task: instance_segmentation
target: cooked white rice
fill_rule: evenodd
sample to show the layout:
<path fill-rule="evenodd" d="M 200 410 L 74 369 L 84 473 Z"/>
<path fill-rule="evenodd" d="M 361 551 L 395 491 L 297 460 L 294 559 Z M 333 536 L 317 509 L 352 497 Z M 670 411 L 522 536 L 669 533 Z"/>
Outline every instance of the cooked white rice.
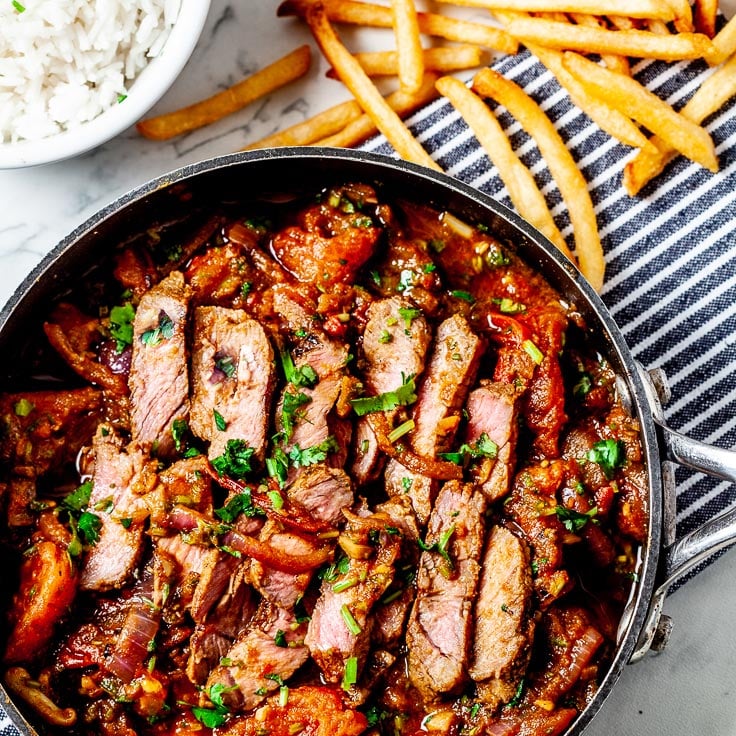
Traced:
<path fill-rule="evenodd" d="M 0 0 L 0 142 L 9 142 L 45 138 L 93 119 L 112 105 L 123 103 L 130 84 L 152 58 L 161 51 L 179 11 L 181 0 Z"/>

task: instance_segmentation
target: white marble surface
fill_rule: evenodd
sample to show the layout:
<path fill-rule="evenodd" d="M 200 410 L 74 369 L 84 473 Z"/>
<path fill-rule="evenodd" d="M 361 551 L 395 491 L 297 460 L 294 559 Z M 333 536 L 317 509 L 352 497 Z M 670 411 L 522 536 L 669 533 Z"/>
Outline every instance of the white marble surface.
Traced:
<path fill-rule="evenodd" d="M 347 97 L 338 83 L 323 79 L 321 65 L 305 80 L 268 98 L 226 121 L 171 143 L 153 143 L 139 138 L 133 129 L 82 158 L 39 168 L 0 172 L 0 303 L 4 303 L 26 274 L 56 242 L 117 196 L 149 179 L 188 163 L 235 150 L 249 142 Z M 675 620 L 675 630 L 666 652 L 625 669 L 619 683 L 586 733 L 592 736 L 725 736 L 736 735 L 736 634 L 732 616 L 736 605 L 736 553 L 728 553 L 669 599 L 665 609 Z M 197 50 L 181 77 L 155 110 L 166 111 L 210 93 L 310 39 L 297 20 L 276 20 L 274 0 L 214 0 L 210 18 Z M 729 16 L 736 8 L 736 0 L 720 3 Z"/>

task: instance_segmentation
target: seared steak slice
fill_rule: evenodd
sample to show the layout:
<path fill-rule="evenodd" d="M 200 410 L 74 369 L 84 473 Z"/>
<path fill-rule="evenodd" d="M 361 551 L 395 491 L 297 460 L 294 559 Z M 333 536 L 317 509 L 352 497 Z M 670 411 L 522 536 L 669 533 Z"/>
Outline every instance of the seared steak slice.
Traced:
<path fill-rule="evenodd" d="M 101 524 L 98 541 L 90 550 L 84 562 L 80 578 L 80 589 L 104 591 L 119 587 L 126 583 L 136 567 L 143 549 L 143 524 L 148 514 L 142 495 L 155 483 L 155 473 L 147 456 L 135 443 L 123 450 L 123 442 L 110 425 L 101 424 L 93 441 L 95 464 L 92 490 L 90 495 L 89 508 L 99 517 Z"/>
<path fill-rule="evenodd" d="M 174 559 L 179 568 L 181 577 L 199 577 L 204 567 L 205 562 L 211 550 L 207 547 L 196 544 L 187 543 L 180 534 L 156 538 L 156 547 Z"/>
<path fill-rule="evenodd" d="M 195 622 L 200 623 L 204 622 L 209 612 L 226 591 L 237 569 L 243 564 L 241 560 L 217 549 L 213 548 L 208 551 L 203 563 L 198 583 L 194 593 L 191 608 L 191 615 Z"/>
<path fill-rule="evenodd" d="M 186 673 L 190 681 L 197 685 L 202 685 L 207 679 L 212 669 L 216 667 L 232 646 L 233 640 L 220 633 L 216 626 L 206 624 L 197 625 L 189 641 L 189 657 L 187 662 Z"/>
<path fill-rule="evenodd" d="M 328 682 L 340 682 L 344 677 L 346 660 L 356 656 L 358 674 L 363 669 L 368 652 L 373 621 L 372 611 L 393 580 L 395 562 L 401 548 L 401 536 L 386 513 L 378 513 L 365 517 L 351 516 L 341 539 L 342 547 L 360 550 L 361 558 L 348 557 L 345 572 L 341 566 L 324 576 L 320 596 L 313 611 L 305 641 L 312 657 L 317 662 Z"/>
<path fill-rule="evenodd" d="M 431 457 L 450 448 L 460 421 L 462 409 L 469 391 L 475 380 L 484 347 L 479 337 L 472 332 L 466 318 L 456 314 L 442 322 L 438 328 L 430 361 L 420 388 L 413 413 L 415 428 L 410 437 L 413 450 L 420 455 Z M 387 465 L 385 476 L 387 492 L 393 496 L 408 492 L 421 524 L 427 523 L 438 483 L 429 478 L 409 472 L 395 459 Z"/>
<path fill-rule="evenodd" d="M 367 310 L 367 321 L 363 337 L 363 357 L 361 367 L 368 395 L 377 395 L 395 390 L 401 386 L 406 378 L 413 376 L 417 382 L 425 366 L 425 356 L 431 340 L 431 333 L 425 318 L 405 299 L 394 297 L 373 302 Z M 354 459 L 351 469 L 351 474 L 358 484 L 375 479 L 380 469 L 377 465 L 379 457 L 377 442 L 366 417 L 357 421 L 356 440 L 354 444 Z"/>
<path fill-rule="evenodd" d="M 312 577 L 311 571 L 298 574 L 291 573 L 273 569 L 257 560 L 253 559 L 250 564 L 249 579 L 251 583 L 261 594 L 265 599 L 282 608 L 292 610 L 298 599 L 302 597 Z M 292 533 L 281 530 L 279 524 L 268 520 L 261 531 L 260 539 L 276 550 L 286 555 L 297 556 L 305 555 L 315 550 L 314 545 L 304 538 Z"/>
<path fill-rule="evenodd" d="M 477 465 L 475 480 L 490 502 L 494 501 L 506 495 L 509 491 L 514 469 L 518 431 L 517 401 L 518 395 L 511 385 L 500 383 L 486 383 L 469 394 L 466 406 L 468 421 L 466 433 L 466 442 L 472 446 L 485 434 L 497 447 L 496 459 L 485 458 Z"/>
<path fill-rule="evenodd" d="M 148 445 L 156 444 L 157 454 L 165 456 L 173 451 L 172 425 L 175 420 L 187 418 L 189 385 L 187 362 L 186 337 L 187 310 L 191 292 L 180 272 L 174 271 L 142 297 L 135 315 L 132 358 L 129 380 L 131 412 L 131 431 L 133 440 Z"/>
<path fill-rule="evenodd" d="M 261 325 L 248 317 L 244 311 L 217 307 L 198 307 L 195 312 L 194 335 L 194 348 L 192 358 L 192 379 L 191 428 L 196 435 L 210 443 L 208 455 L 212 458 L 223 454 L 227 441 L 231 439 L 242 439 L 250 447 L 255 449 L 255 455 L 262 460 L 265 450 L 271 395 L 274 383 L 274 357 L 271 345 Z"/>
<path fill-rule="evenodd" d="M 239 636 L 226 655 L 229 664 L 217 666 L 211 673 L 207 681 L 207 690 L 218 683 L 224 686 L 223 701 L 232 711 L 247 711 L 259 704 L 268 693 L 279 687 L 279 680 L 287 681 L 308 658 L 308 651 L 303 642 L 305 625 L 297 623 L 294 614 L 264 601 L 260 605 L 249 626 Z"/>
<path fill-rule="evenodd" d="M 498 526 L 492 529 L 484 556 L 479 592 L 475 610 L 475 630 L 470 675 L 478 684 L 478 697 L 493 708 L 509 701 L 514 695 L 530 659 L 534 624 L 530 609 L 533 590 L 528 547 L 506 527 Z"/>
<path fill-rule="evenodd" d="M 351 506 L 353 502 L 353 490 L 350 477 L 341 469 L 328 467 L 322 463 L 307 468 L 287 490 L 289 499 L 297 503 L 309 512 L 315 519 L 325 521 L 336 527 L 344 518 L 341 509 Z"/>
<path fill-rule="evenodd" d="M 484 534 L 485 497 L 471 486 L 450 480 L 441 489 L 429 520 L 426 545 L 437 548 L 422 552 L 418 574 L 416 598 L 408 622 L 406 640 L 409 652 L 409 673 L 412 684 L 428 699 L 444 694 L 455 693 L 465 683 L 470 652 L 473 606 L 476 596 Z"/>

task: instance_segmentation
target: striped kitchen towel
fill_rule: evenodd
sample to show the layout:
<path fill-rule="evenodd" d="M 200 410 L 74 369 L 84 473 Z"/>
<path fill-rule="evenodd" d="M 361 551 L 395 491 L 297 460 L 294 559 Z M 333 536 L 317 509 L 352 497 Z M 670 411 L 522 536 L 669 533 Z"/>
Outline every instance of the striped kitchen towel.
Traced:
<path fill-rule="evenodd" d="M 721 170 L 715 175 L 680 157 L 632 199 L 621 186 L 623 167 L 634 152 L 605 134 L 575 106 L 553 76 L 528 52 L 499 60 L 493 68 L 523 87 L 544 109 L 572 153 L 589 184 L 605 252 L 606 276 L 602 297 L 620 327 L 635 357 L 645 366 L 664 368 L 674 396 L 665 410 L 669 426 L 707 443 L 736 449 L 736 98 L 704 123 L 715 143 Z M 412 130 L 446 172 L 513 207 L 503 183 L 465 122 L 446 100 L 439 99 L 407 120 Z M 687 533 L 736 502 L 736 486 L 679 468 L 677 472 L 677 536 Z M 636 78 L 678 110 L 712 71 L 702 62 L 671 64 L 643 61 L 632 69 Z M 503 107 L 495 107 L 499 120 L 524 163 L 531 169 L 569 246 L 574 245 L 566 207 L 535 144 Z M 393 149 L 380 136 L 362 146 L 367 150 L 391 154 Z"/>

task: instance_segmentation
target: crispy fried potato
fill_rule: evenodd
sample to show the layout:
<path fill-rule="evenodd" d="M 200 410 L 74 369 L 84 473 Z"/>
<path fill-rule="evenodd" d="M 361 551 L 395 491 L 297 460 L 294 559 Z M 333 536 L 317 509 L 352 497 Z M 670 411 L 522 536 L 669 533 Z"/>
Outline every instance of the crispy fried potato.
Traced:
<path fill-rule="evenodd" d="M 398 57 L 398 76 L 401 87 L 410 93 L 416 93 L 422 84 L 424 73 L 424 64 L 416 9 L 413 0 L 391 0 L 394 32 Z"/>
<path fill-rule="evenodd" d="M 420 33 L 462 43 L 468 43 L 514 55 L 518 50 L 518 43 L 504 30 L 488 25 L 461 20 L 432 13 L 419 12 L 417 16 Z M 327 15 L 331 21 L 366 26 L 388 28 L 392 26 L 392 13 L 389 7 L 351 0 L 325 0 L 324 4 Z M 278 8 L 278 16 L 295 15 L 304 17 L 313 0 L 284 0 Z"/>
<path fill-rule="evenodd" d="M 736 53 L 736 16 L 734 16 L 721 30 L 712 41 L 716 51 L 707 58 L 708 63 L 713 66 L 717 66 Z"/>
<path fill-rule="evenodd" d="M 605 265 L 595 214 L 585 179 L 577 167 L 573 158 L 551 122 L 538 105 L 516 84 L 490 69 L 484 69 L 476 74 L 472 87 L 480 96 L 492 98 L 506 107 L 535 141 L 545 160 L 567 206 L 572 226 L 575 234 L 576 254 L 581 271 L 596 289 L 602 288 Z"/>
<path fill-rule="evenodd" d="M 630 76 L 630 65 L 627 57 L 619 55 L 608 54 L 604 54 L 600 57 L 607 67 L 612 70 Z M 598 17 L 587 14 L 579 13 L 571 14 L 572 19 L 579 25 L 589 27 L 606 28 L 605 22 Z"/>
<path fill-rule="evenodd" d="M 730 98 L 736 95 L 736 56 L 732 56 L 725 65 L 715 71 L 701 86 L 679 113 L 694 123 L 699 123 L 722 107 Z M 626 165 L 623 178 L 624 187 L 630 196 L 637 194 L 645 184 L 660 173 L 671 159 L 676 155 L 676 151 L 662 139 L 656 136 L 651 139 L 651 143 L 656 147 L 656 151 L 642 151 Z"/>
<path fill-rule="evenodd" d="M 439 2 L 465 6 L 485 8 L 492 10 L 512 10 L 528 12 L 572 12 L 599 15 L 613 14 L 630 17 L 645 18 L 655 18 L 667 21 L 675 20 L 675 13 L 672 7 L 663 0 L 439 0 Z"/>
<path fill-rule="evenodd" d="M 488 64 L 489 56 L 486 51 L 477 46 L 464 44 L 450 47 L 440 47 L 426 48 L 422 50 L 424 67 L 425 71 L 449 72 L 473 68 Z M 369 77 L 384 76 L 393 76 L 398 74 L 398 55 L 396 51 L 359 52 L 353 55 Z M 336 78 L 335 70 L 329 69 L 326 75 L 331 78 Z"/>
<path fill-rule="evenodd" d="M 335 69 L 340 79 L 348 88 L 364 110 L 373 120 L 376 126 L 380 130 L 402 158 L 427 166 L 436 170 L 441 170 L 413 136 L 389 105 L 354 58 L 339 40 L 330 23 L 322 3 L 318 2 L 307 9 L 306 20 L 323 54 Z"/>
<path fill-rule="evenodd" d="M 564 65 L 562 52 L 533 44 L 529 44 L 529 50 L 553 73 L 560 83 L 567 91 L 572 101 L 596 123 L 600 128 L 613 137 L 625 144 L 637 148 L 647 148 L 651 145 L 646 137 L 637 126 L 627 115 L 612 107 L 603 99 L 589 93 L 585 87 Z"/>
<path fill-rule="evenodd" d="M 711 171 L 718 171 L 718 164 L 713 143 L 708 133 L 698 125 L 676 112 L 666 103 L 635 80 L 612 72 L 577 54 L 566 52 L 563 59 L 565 66 L 586 88 L 647 128 L 685 155 Z"/>
<path fill-rule="evenodd" d="M 548 238 L 571 260 L 575 260 L 553 219 L 544 197 L 538 188 L 531 173 L 515 154 L 508 139 L 493 113 L 481 99 L 470 90 L 459 79 L 447 76 L 438 80 L 436 86 L 440 93 L 446 97 L 462 116 L 481 144 L 498 172 L 508 191 L 513 204 L 517 211 Z"/>
<path fill-rule="evenodd" d="M 250 144 L 241 150 L 250 150 L 260 148 L 306 145 L 312 144 L 316 141 L 340 130 L 347 124 L 360 117 L 363 113 L 359 104 L 352 99 L 332 107 L 302 122 Z"/>
<path fill-rule="evenodd" d="M 423 105 L 437 98 L 438 94 L 435 88 L 437 73 L 427 72 L 417 93 L 412 94 L 400 89 L 388 96 L 385 100 L 389 105 L 400 117 L 404 117 Z M 359 117 L 334 134 L 316 141 L 313 145 L 340 147 L 353 147 L 379 132 L 373 120 L 369 115 L 364 114 Z"/>
<path fill-rule="evenodd" d="M 301 77 L 308 71 L 311 60 L 311 52 L 308 45 L 304 45 L 224 91 L 218 93 L 209 98 L 174 112 L 141 121 L 135 126 L 144 137 L 155 140 L 165 140 L 212 123 L 243 108 L 252 102 Z"/>
<path fill-rule="evenodd" d="M 591 28 L 547 21 L 538 17 L 512 20 L 506 28 L 511 35 L 524 42 L 531 42 L 562 50 L 569 49 L 602 54 L 606 53 L 645 58 L 672 60 L 691 59 L 705 57 L 715 52 L 712 41 L 702 34 L 684 33 L 662 36 L 646 31 L 635 30 L 617 31 L 600 28 Z"/>
<path fill-rule="evenodd" d="M 716 20 L 718 9 L 718 0 L 695 0 L 695 12 L 694 21 L 697 31 L 706 35 L 711 38 L 714 38 L 716 34 Z"/>
<path fill-rule="evenodd" d="M 674 23 L 675 27 L 678 32 L 693 32 L 695 28 L 693 21 L 693 17 L 692 10 L 690 6 L 690 0 L 666 0 L 673 9 L 675 13 L 675 19 Z"/>

